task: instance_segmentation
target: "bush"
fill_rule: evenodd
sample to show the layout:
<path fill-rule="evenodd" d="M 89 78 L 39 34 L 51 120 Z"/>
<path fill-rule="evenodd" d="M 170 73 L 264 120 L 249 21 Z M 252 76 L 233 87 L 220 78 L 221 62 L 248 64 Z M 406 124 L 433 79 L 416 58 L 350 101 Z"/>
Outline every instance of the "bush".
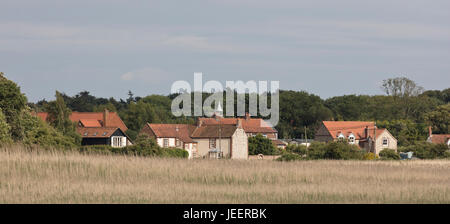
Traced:
<path fill-rule="evenodd" d="M 375 153 L 373 153 L 369 152 L 371 153 L 366 153 L 364 154 L 364 158 L 362 159 L 367 160 L 374 160 L 379 159 L 379 156 L 374 154 Z"/>
<path fill-rule="evenodd" d="M 293 153 L 297 154 L 302 156 L 307 154 L 307 150 L 308 151 L 306 146 L 304 145 L 297 145 L 291 144 L 289 145 L 285 148 L 286 152 Z"/>
<path fill-rule="evenodd" d="M 443 144 L 433 144 L 428 142 L 422 141 L 420 142 L 415 142 L 415 143 L 408 146 L 403 147 L 399 147 L 398 151 L 403 152 L 408 152 L 410 151 L 414 153 L 413 155 L 418 158 L 423 159 L 429 159 L 450 158 L 449 155 L 448 150 L 449 150 L 447 145 Z"/>
<path fill-rule="evenodd" d="M 189 154 L 186 150 L 178 148 L 162 148 L 161 155 L 162 157 L 179 158 L 188 158 Z"/>
<path fill-rule="evenodd" d="M 364 157 L 364 152 L 356 146 L 354 145 L 343 142 L 331 142 L 327 144 L 325 148 L 324 159 L 341 159 L 345 160 L 354 159 L 363 159 Z"/>
<path fill-rule="evenodd" d="M 253 137 L 248 137 L 248 147 L 249 155 L 256 155 L 260 154 L 267 155 L 275 155 L 279 153 L 279 152 L 274 145 L 271 140 L 265 137 L 264 137 L 260 134 L 257 135 Z"/>
<path fill-rule="evenodd" d="M 390 160 L 398 160 L 400 159 L 400 155 L 398 153 L 391 149 L 383 149 L 379 154 L 379 155 L 381 159 Z"/>
<path fill-rule="evenodd" d="M 275 160 L 280 161 L 291 161 L 302 160 L 303 158 L 302 156 L 294 153 L 285 153 L 280 156 L 280 157 Z"/>
<path fill-rule="evenodd" d="M 308 147 L 307 158 L 315 160 L 316 159 L 323 159 L 325 158 L 326 148 L 326 143 L 320 142 L 312 142 L 310 146 Z"/>

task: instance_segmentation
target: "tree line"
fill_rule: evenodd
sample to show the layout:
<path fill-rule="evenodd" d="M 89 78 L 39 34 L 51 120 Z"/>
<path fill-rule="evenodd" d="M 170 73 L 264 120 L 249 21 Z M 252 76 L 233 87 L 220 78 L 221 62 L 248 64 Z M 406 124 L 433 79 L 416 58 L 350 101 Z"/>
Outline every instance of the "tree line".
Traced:
<path fill-rule="evenodd" d="M 450 121 L 450 88 L 442 90 L 425 90 L 413 81 L 403 77 L 384 80 L 381 88 L 385 91 L 385 95 L 351 95 L 337 96 L 325 99 L 305 91 L 279 90 L 280 108 L 280 120 L 276 128 L 281 139 L 304 138 L 306 127 L 306 134 L 308 138 L 314 138 L 315 131 L 323 120 L 343 120 L 376 121 L 378 128 L 388 128 L 397 139 L 400 146 L 406 146 L 418 141 L 424 141 L 428 135 L 427 126 L 432 125 L 434 133 L 449 133 Z M 105 98 L 93 96 L 86 90 L 72 96 L 57 91 L 55 100 L 49 101 L 43 99 L 35 103 L 28 102 L 24 94 L 20 93 L 20 87 L 15 83 L 7 79 L 2 73 L 0 77 L 1 88 L 0 93 L 0 137 L 14 141 L 27 141 L 37 143 L 42 142 L 44 138 L 51 142 L 52 136 L 63 136 L 55 145 L 79 144 L 79 139 L 74 128 L 68 120 L 68 116 L 72 111 L 85 112 L 100 112 L 106 109 L 117 112 L 129 129 L 127 133 L 132 139 L 136 139 L 140 130 L 146 122 L 155 123 L 195 123 L 195 117 L 175 117 L 171 112 L 171 101 L 179 94 L 159 95 L 151 95 L 143 97 L 136 96 L 130 91 L 125 99 Z M 32 116 L 30 112 L 41 112 L 42 110 L 54 115 L 49 125 L 44 123 Z M 244 94 L 247 111 L 249 94 Z M 213 93 L 203 93 L 204 100 Z M 225 93 L 223 101 L 227 101 Z"/>

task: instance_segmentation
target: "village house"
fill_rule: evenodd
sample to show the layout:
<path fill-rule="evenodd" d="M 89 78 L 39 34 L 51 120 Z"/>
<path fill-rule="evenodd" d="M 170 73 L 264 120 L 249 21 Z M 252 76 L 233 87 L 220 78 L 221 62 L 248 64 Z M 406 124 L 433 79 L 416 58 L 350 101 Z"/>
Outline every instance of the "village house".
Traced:
<path fill-rule="evenodd" d="M 427 139 L 427 143 L 428 142 L 435 144 L 446 144 L 450 149 L 450 134 L 433 134 L 432 132 L 432 128 L 433 127 L 429 126 L 429 134 Z"/>
<path fill-rule="evenodd" d="M 350 121 L 323 121 L 320 127 L 316 132 L 315 137 L 315 141 L 326 142 L 341 140 L 347 140 L 349 144 L 353 144 L 364 150 L 368 152 L 372 152 L 377 154 L 384 149 L 392 149 L 397 151 L 397 139 L 386 129 L 377 128 L 374 122 Z"/>
<path fill-rule="evenodd" d="M 214 124 L 204 124 L 200 118 L 196 125 L 180 124 L 146 124 L 141 131 L 141 134 L 146 134 L 151 137 L 154 138 L 161 147 L 175 147 L 187 150 L 189 154 L 189 158 L 215 158 L 248 159 L 248 138 L 240 122 L 234 125 L 232 124 L 224 124 L 220 123 Z"/>
<path fill-rule="evenodd" d="M 280 148 L 284 148 L 288 145 L 286 143 L 278 140 L 278 131 L 265 122 L 262 118 L 251 118 L 250 114 L 247 112 L 244 118 L 221 118 L 219 122 L 214 115 L 212 118 L 199 118 L 199 121 L 203 122 L 203 124 L 208 125 L 212 125 L 220 123 L 230 125 L 235 125 L 239 122 L 242 122 L 242 126 L 248 137 L 252 137 L 260 134 L 265 137 L 270 139 L 274 145 Z"/>
<path fill-rule="evenodd" d="M 68 119 L 77 124 L 76 131 L 81 135 L 82 139 L 82 145 L 110 145 L 113 147 L 124 147 L 132 144 L 131 140 L 125 133 L 128 129 L 125 124 L 121 119 L 116 112 L 111 112 L 107 110 L 103 112 L 72 112 Z M 44 112 L 40 112 L 35 115 L 47 122 L 48 113 Z"/>

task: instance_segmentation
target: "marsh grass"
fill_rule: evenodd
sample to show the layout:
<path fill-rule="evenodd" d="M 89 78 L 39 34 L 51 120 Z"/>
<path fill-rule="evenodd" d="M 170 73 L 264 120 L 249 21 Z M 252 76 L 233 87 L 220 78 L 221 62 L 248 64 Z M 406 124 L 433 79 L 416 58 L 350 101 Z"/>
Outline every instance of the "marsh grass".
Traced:
<path fill-rule="evenodd" d="M 287 162 L 268 161 L 200 160 L 168 159 L 112 155 L 83 154 L 76 152 L 52 150 L 46 151 L 35 149 L 30 151 L 18 146 L 0 149 L 0 203 L 450 203 L 450 160 L 382 161 L 309 161 Z"/>

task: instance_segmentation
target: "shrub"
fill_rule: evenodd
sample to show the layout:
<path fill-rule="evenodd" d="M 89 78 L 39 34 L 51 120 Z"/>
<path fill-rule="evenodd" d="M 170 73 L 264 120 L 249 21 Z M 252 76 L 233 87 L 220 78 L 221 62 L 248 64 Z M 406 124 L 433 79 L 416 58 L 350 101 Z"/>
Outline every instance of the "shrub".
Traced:
<path fill-rule="evenodd" d="M 390 160 L 398 160 L 400 159 L 400 155 L 398 153 L 391 149 L 383 149 L 379 154 L 379 155 L 381 159 Z"/>
<path fill-rule="evenodd" d="M 308 151 L 306 146 L 304 145 L 297 145 L 291 144 L 287 146 L 285 150 L 287 151 L 285 152 L 294 153 L 302 156 L 307 154 L 307 150 Z"/>
<path fill-rule="evenodd" d="M 189 154 L 186 150 L 178 148 L 162 148 L 161 151 L 161 156 L 163 157 L 180 158 L 188 158 Z"/>
<path fill-rule="evenodd" d="M 342 159 L 346 160 L 353 159 L 363 159 L 364 157 L 364 152 L 360 150 L 357 146 L 343 142 L 331 142 L 326 145 L 325 150 L 324 158 L 327 159 Z"/>
<path fill-rule="evenodd" d="M 365 153 L 364 156 L 364 160 L 375 160 L 379 158 L 379 156 L 375 154 L 370 152 L 371 153 Z"/>
<path fill-rule="evenodd" d="M 308 147 L 307 158 L 310 159 L 324 159 L 324 156 L 326 152 L 326 144 L 322 142 L 312 142 L 310 146 Z"/>
<path fill-rule="evenodd" d="M 267 155 L 275 155 L 279 153 L 279 152 L 274 145 L 271 140 L 265 137 L 264 137 L 260 134 L 257 135 L 253 137 L 248 137 L 248 147 L 249 155 L 256 155 L 260 154 Z"/>
<path fill-rule="evenodd" d="M 275 160 L 280 161 L 289 161 L 302 160 L 303 158 L 302 156 L 294 153 L 285 153 L 280 156 L 280 157 Z"/>
<path fill-rule="evenodd" d="M 415 157 L 422 159 L 429 159 L 446 158 L 450 158 L 448 155 L 449 155 L 448 150 L 449 150 L 447 145 L 443 144 L 433 144 L 428 142 L 422 141 L 418 142 L 415 142 L 415 143 L 408 146 L 403 147 L 399 147 L 398 151 L 403 152 L 409 152 L 409 151 L 413 152 Z"/>

